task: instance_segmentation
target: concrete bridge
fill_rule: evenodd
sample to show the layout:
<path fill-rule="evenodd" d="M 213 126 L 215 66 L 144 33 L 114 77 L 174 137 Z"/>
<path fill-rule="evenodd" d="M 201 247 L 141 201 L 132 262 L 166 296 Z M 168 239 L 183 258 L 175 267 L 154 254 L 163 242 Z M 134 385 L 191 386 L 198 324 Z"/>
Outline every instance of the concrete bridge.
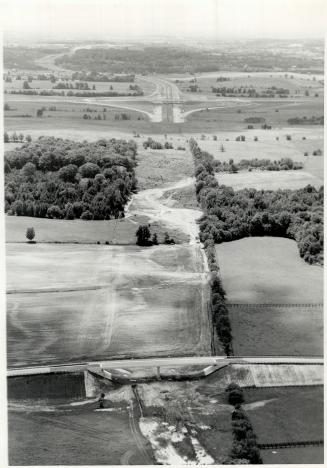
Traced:
<path fill-rule="evenodd" d="M 139 370 L 153 368 L 157 370 L 157 375 L 160 376 L 160 368 L 170 368 L 196 366 L 203 366 L 203 371 L 209 375 L 212 370 L 232 364 L 245 365 L 255 364 L 278 365 L 323 365 L 324 362 L 323 357 L 305 356 L 269 356 L 259 357 L 235 356 L 231 357 L 221 356 L 200 356 L 198 357 L 180 357 L 133 359 L 95 361 L 79 363 L 65 364 L 19 368 L 12 368 L 7 370 L 7 377 L 26 376 L 55 373 L 65 373 L 89 371 L 95 372 L 100 372 L 104 378 L 103 372 L 110 374 L 110 370 L 124 371 L 124 369 Z"/>

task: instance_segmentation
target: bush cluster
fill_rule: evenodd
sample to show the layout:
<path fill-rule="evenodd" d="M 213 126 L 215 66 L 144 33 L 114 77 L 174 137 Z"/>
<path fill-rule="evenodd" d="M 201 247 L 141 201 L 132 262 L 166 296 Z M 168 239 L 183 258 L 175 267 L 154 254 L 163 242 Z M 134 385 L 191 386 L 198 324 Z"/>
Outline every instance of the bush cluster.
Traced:
<path fill-rule="evenodd" d="M 99 220 L 124 217 L 124 208 L 132 192 L 136 190 L 136 181 L 134 169 L 136 165 L 136 153 L 137 147 L 135 142 L 115 139 L 107 140 L 100 140 L 94 143 L 83 142 L 83 143 L 51 137 L 41 137 L 34 142 L 25 144 L 21 147 L 5 154 L 5 211 L 11 215 L 70 219 Z"/>
<path fill-rule="evenodd" d="M 262 464 L 262 461 L 259 449 L 257 443 L 257 438 L 254 432 L 253 427 L 245 411 L 244 411 L 238 404 L 232 414 L 232 421 L 233 443 L 230 455 L 232 458 L 239 459 L 245 459 L 249 460 L 250 464 Z"/>
<path fill-rule="evenodd" d="M 218 243 L 235 240 L 251 236 L 276 236 L 294 239 L 298 245 L 300 255 L 307 263 L 323 263 L 323 186 L 318 190 L 310 185 L 298 190 L 280 190 L 274 191 L 250 189 L 235 191 L 230 187 L 219 185 L 214 173 L 213 155 L 201 150 L 195 140 L 191 138 L 190 147 L 196 162 L 195 174 L 196 178 L 196 195 L 205 215 L 199 220 L 200 226 L 200 238 L 202 242 L 211 241 Z"/>
<path fill-rule="evenodd" d="M 228 403 L 234 406 L 234 410 L 232 413 L 232 421 L 233 443 L 232 448 L 230 453 L 230 457 L 235 460 L 248 460 L 249 463 L 254 464 L 262 464 L 262 461 L 257 443 L 257 438 L 255 434 L 251 423 L 245 411 L 241 408 L 241 404 L 245 401 L 243 390 L 237 383 L 231 382 L 225 390 L 227 395 Z"/>
<path fill-rule="evenodd" d="M 306 116 L 302 117 L 297 117 L 291 118 L 287 120 L 287 123 L 291 125 L 324 125 L 324 116 L 313 116 L 308 118 Z"/>
<path fill-rule="evenodd" d="M 167 141 L 163 144 L 161 142 L 153 140 L 151 137 L 147 137 L 149 138 L 143 142 L 143 146 L 145 149 L 149 149 L 148 148 L 156 150 L 157 149 L 173 149 L 173 145 Z"/>

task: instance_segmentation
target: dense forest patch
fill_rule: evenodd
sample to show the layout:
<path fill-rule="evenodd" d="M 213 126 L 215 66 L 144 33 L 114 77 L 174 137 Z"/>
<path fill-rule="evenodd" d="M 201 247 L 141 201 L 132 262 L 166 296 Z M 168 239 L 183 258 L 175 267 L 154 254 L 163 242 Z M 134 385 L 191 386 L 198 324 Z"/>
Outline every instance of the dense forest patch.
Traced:
<path fill-rule="evenodd" d="M 197 198 L 205 213 L 200 222 L 200 237 L 203 242 L 213 242 L 218 243 L 240 239 L 244 237 L 265 235 L 287 237 L 296 240 L 299 248 L 300 256 L 309 263 L 322 263 L 323 259 L 323 186 L 318 191 L 310 185 L 298 190 L 279 190 L 275 191 L 248 189 L 236 191 L 224 185 L 220 186 L 214 175 L 214 159 L 212 155 L 201 150 L 195 140 L 191 138 L 190 147 L 195 160 L 196 190 Z"/>
<path fill-rule="evenodd" d="M 39 139 L 7 153 L 5 157 L 5 210 L 8 214 L 22 216 L 32 216 L 42 218 L 100 220 L 124 217 L 124 206 L 136 188 L 135 172 L 137 147 L 135 142 L 115 139 L 107 140 L 99 140 L 93 143 L 73 141 L 50 137 L 40 137 Z"/>
<path fill-rule="evenodd" d="M 237 70 L 246 65 L 248 71 L 259 71 L 272 70 L 276 66 L 286 70 L 295 65 L 298 70 L 313 66 L 317 66 L 317 62 L 306 56 L 301 57 L 293 55 L 277 55 L 267 47 L 266 49 L 253 51 L 253 46 L 247 50 L 229 50 L 227 54 L 217 50 L 205 50 L 201 49 L 195 50 L 189 47 L 154 46 L 136 47 L 128 47 L 79 49 L 70 55 L 66 54 L 57 58 L 54 63 L 75 70 L 91 70 L 96 72 L 125 73 L 167 73 L 167 69 L 171 73 L 186 73 L 223 70 Z"/>

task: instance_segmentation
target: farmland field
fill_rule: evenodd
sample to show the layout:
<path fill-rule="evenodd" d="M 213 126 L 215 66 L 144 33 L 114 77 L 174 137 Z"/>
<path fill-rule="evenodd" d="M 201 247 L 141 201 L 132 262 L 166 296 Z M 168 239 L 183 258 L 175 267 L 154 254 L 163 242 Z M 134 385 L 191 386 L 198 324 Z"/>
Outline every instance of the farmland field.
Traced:
<path fill-rule="evenodd" d="M 226 105 L 227 98 L 222 97 L 213 102 L 209 101 L 202 103 L 200 107 L 199 104 L 186 105 L 185 111 L 201 107 L 204 109 L 190 114 L 187 118 L 188 122 L 200 126 L 205 124 L 210 128 L 216 127 L 216 131 L 239 131 L 247 129 L 248 124 L 245 119 L 251 117 L 257 117 L 264 118 L 267 124 L 272 125 L 273 129 L 287 127 L 288 125 L 287 120 L 296 117 L 303 117 L 320 116 L 324 115 L 323 100 L 318 98 L 308 99 L 305 100 L 301 98 L 292 102 L 286 102 L 282 99 L 276 99 L 272 100 L 266 99 L 261 100 L 242 98 L 228 98 L 234 105 Z M 261 124 L 254 124 L 254 129 L 261 129 Z M 300 128 L 305 130 L 308 126 L 301 126 Z"/>
<path fill-rule="evenodd" d="M 239 163 L 243 159 L 251 159 L 255 158 L 262 159 L 279 160 L 282 158 L 290 158 L 295 161 L 301 162 L 304 166 L 304 171 L 323 181 L 323 156 L 313 156 L 312 153 L 319 149 L 323 150 L 323 128 L 305 128 L 303 129 L 286 127 L 281 130 L 276 131 L 272 130 L 268 132 L 263 130 L 246 130 L 239 133 L 231 132 L 219 132 L 217 141 L 213 141 L 212 137 L 205 140 L 200 140 L 199 145 L 201 149 L 210 152 L 217 160 L 224 161 L 228 161 L 232 158 L 235 163 Z M 241 134 L 246 137 L 246 142 L 241 142 L 235 141 L 235 138 Z M 274 172 L 269 174 L 271 178 L 282 177 Z M 298 177 L 296 171 L 290 176 L 285 177 Z M 292 136 L 290 141 L 286 140 L 286 135 Z M 254 136 L 258 136 L 258 141 L 254 141 Z M 223 145 L 225 151 L 221 152 L 221 145 Z M 309 153 L 305 157 L 304 153 Z"/>
<path fill-rule="evenodd" d="M 130 388 L 116 388 L 112 386 L 108 388 L 110 397 L 105 401 L 106 411 L 99 411 L 96 399 L 81 397 L 59 399 L 47 396 L 40 399 L 13 399 L 9 400 L 9 460 L 11 465 L 100 465 L 153 464 L 154 460 L 150 444 L 143 436 L 134 422 L 138 415 L 138 410 L 133 408 L 134 398 Z M 51 396 L 58 386 L 65 380 L 65 376 L 51 378 L 55 388 L 50 389 Z M 71 382 L 66 381 L 67 388 L 71 387 Z M 30 380 L 30 386 L 35 386 Z"/>
<path fill-rule="evenodd" d="M 264 464 L 272 465 L 283 464 L 283 465 L 288 464 L 300 465 L 301 464 L 311 465 L 322 464 L 324 463 L 324 446 L 313 447 L 309 446 L 310 447 L 299 447 L 283 449 L 279 449 L 261 450 L 261 455 Z"/>
<path fill-rule="evenodd" d="M 125 218 L 113 220 L 94 221 L 72 220 L 55 220 L 47 218 L 35 218 L 19 216 L 7 216 L 5 220 L 6 242 L 10 243 L 26 242 L 25 232 L 27 228 L 33 226 L 36 234 L 35 240 L 39 243 L 47 242 L 64 243 L 77 243 L 86 244 L 99 242 L 102 244 L 107 242 L 110 244 L 128 245 L 137 243 L 135 233 L 140 224 L 149 223 L 149 219 L 144 216 L 139 216 L 135 215 L 130 218 Z M 151 223 L 151 233 L 157 233 L 159 243 L 164 242 L 164 233 L 168 232 L 171 237 L 173 237 L 176 243 L 188 242 L 188 236 L 178 229 L 166 226 L 163 222 L 156 221 Z"/>
<path fill-rule="evenodd" d="M 210 352 L 210 333 L 206 308 L 206 285 L 202 273 L 201 261 L 196 248 L 189 246 L 162 246 L 146 250 L 135 247 L 127 247 L 35 244 L 37 245 L 7 244 L 7 289 L 13 293 L 7 295 L 8 322 L 8 366 L 19 366 L 44 363 L 70 362 L 119 356 L 143 356 L 177 354 L 205 354 Z"/>
<path fill-rule="evenodd" d="M 298 388 L 248 389 L 244 389 L 245 404 L 244 408 L 248 413 L 257 435 L 259 443 L 270 443 L 311 441 L 322 440 L 324 431 L 323 418 L 323 386 L 316 386 L 314 387 Z"/>
<path fill-rule="evenodd" d="M 323 306 L 298 307 L 278 306 L 262 307 L 255 305 L 248 305 L 236 306 L 230 305 L 228 306 L 233 336 L 233 348 L 236 355 L 254 356 L 271 355 L 314 355 L 321 356 L 323 352 Z"/>
<path fill-rule="evenodd" d="M 254 304 L 258 303 L 279 304 L 294 303 L 298 304 L 321 303 L 323 299 L 323 269 L 319 266 L 311 266 L 307 264 L 300 258 L 295 241 L 289 239 L 269 237 L 252 237 L 221 244 L 216 246 L 217 255 L 223 281 L 227 294 L 227 298 L 230 303 L 239 303 Z"/>
<path fill-rule="evenodd" d="M 300 170 L 292 171 L 259 171 L 243 171 L 235 174 L 223 173 L 218 173 L 216 177 L 220 185 L 225 185 L 231 187 L 235 190 L 241 190 L 247 188 L 254 188 L 258 190 L 269 190 L 288 189 L 293 190 L 302 188 L 309 184 L 318 189 L 322 186 L 322 180 L 318 177 L 314 176 L 308 172 Z"/>
<path fill-rule="evenodd" d="M 217 245 L 216 249 L 224 285 L 226 290 L 233 337 L 233 345 L 235 355 L 321 355 L 323 351 L 323 269 L 318 266 L 309 266 L 299 256 L 295 242 L 289 239 L 266 237 L 255 237 Z"/>

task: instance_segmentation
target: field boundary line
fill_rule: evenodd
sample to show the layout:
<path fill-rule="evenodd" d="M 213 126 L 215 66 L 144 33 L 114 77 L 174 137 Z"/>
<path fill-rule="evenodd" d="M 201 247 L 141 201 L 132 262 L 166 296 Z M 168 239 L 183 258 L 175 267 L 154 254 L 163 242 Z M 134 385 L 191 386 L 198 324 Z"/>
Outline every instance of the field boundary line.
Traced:
<path fill-rule="evenodd" d="M 305 441 L 289 442 L 285 442 L 265 443 L 258 443 L 258 447 L 261 449 L 282 448 L 298 447 L 309 446 L 319 446 L 324 445 L 324 440 L 318 440 L 314 441 Z"/>
<path fill-rule="evenodd" d="M 256 307 L 265 308 L 292 308 L 307 307 L 311 308 L 318 307 L 323 307 L 324 303 L 304 303 L 306 304 L 300 303 L 252 303 L 231 303 L 227 302 L 228 307 L 241 308 L 258 308 Z"/>

